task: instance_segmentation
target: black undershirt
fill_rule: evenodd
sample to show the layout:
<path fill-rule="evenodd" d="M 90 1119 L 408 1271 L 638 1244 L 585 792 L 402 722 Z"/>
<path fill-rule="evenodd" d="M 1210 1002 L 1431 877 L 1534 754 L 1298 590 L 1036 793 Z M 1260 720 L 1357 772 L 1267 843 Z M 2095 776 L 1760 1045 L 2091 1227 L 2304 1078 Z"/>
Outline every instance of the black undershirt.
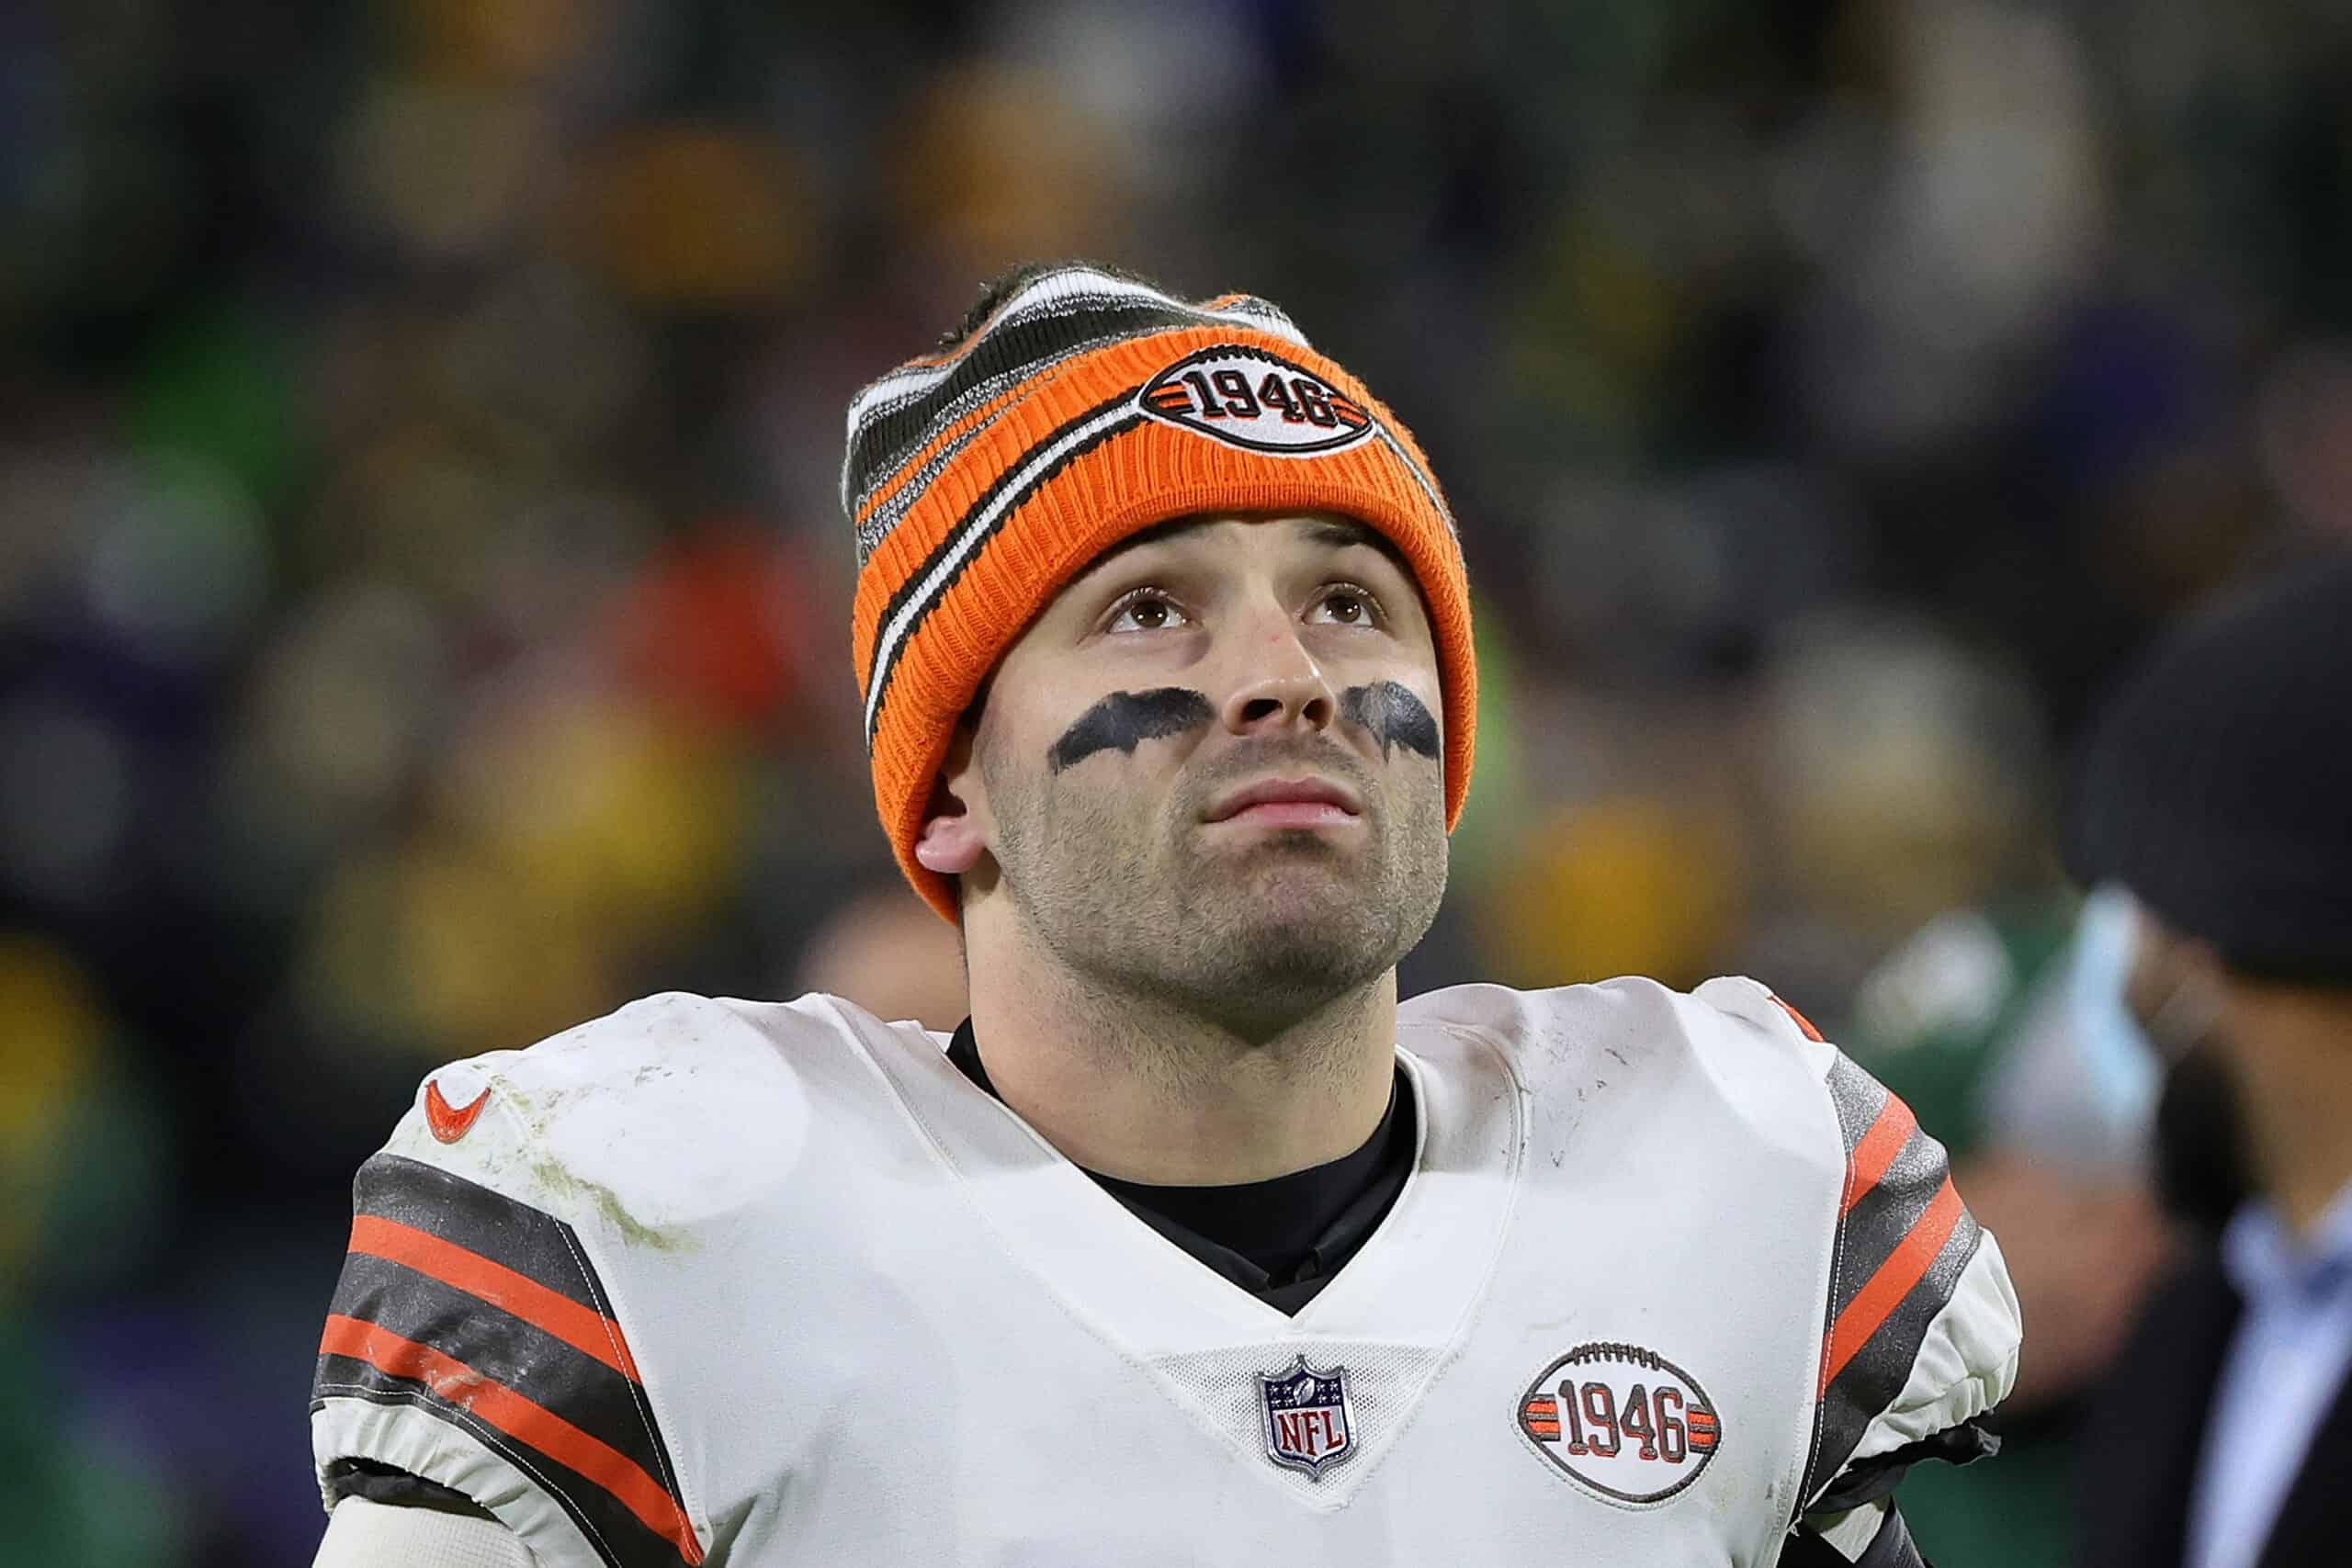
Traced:
<path fill-rule="evenodd" d="M 1412 1166 L 1416 1120 L 1410 1080 L 1397 1068 L 1388 1111 L 1363 1146 L 1338 1159 L 1272 1179 L 1229 1186 L 1171 1186 L 1131 1182 L 1088 1170 L 1087 1175 L 1151 1228 L 1223 1278 L 1289 1315 L 1304 1308 L 1371 1236 L 1402 1190 Z M 977 1086 L 995 1097 L 968 1020 L 954 1033 L 947 1058 Z"/>

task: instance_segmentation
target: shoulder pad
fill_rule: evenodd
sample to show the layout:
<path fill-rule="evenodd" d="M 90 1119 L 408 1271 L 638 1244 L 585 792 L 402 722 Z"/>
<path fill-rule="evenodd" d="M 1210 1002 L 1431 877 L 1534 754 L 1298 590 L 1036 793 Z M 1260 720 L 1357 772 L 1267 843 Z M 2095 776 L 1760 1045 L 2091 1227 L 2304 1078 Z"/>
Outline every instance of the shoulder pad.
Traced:
<path fill-rule="evenodd" d="M 1748 977 L 1733 976 L 1713 977 L 1696 987 L 1691 995 L 1718 1011 L 1756 1027 L 1778 1041 L 1804 1047 L 1821 1047 L 1818 1051 L 1807 1049 L 1802 1053 L 1826 1072 L 1833 1052 L 1820 1031 L 1800 1011 L 1763 984 Z"/>
<path fill-rule="evenodd" d="M 435 1070 L 389 1142 L 357 1174 L 350 1246 L 322 1340 L 311 1404 L 314 1461 L 324 1494 L 355 1461 L 390 1466 L 464 1494 L 524 1538 L 537 1562 L 602 1568 L 694 1568 L 710 1542 L 695 1483 L 666 1431 L 662 1382 L 642 1369 L 643 1303 L 632 1316 L 630 1278 L 675 1292 L 710 1226 L 795 1174 L 817 1103 L 876 1078 L 852 1038 L 858 1029 L 891 1030 L 822 997 L 770 1006 L 671 995 L 649 998 L 526 1050 L 491 1054 Z"/>
<path fill-rule="evenodd" d="M 1716 979 L 1688 994 L 1639 976 L 1530 991 L 1488 985 L 1464 986 L 1419 996 L 1399 1010 L 1400 1040 L 1417 1054 L 1448 1033 L 1472 1032 L 1496 1044 L 1533 1100 L 1539 1138 L 1549 1120 L 1563 1137 L 1599 1106 L 1611 1113 L 1685 1114 L 1705 1103 L 1761 1156 L 1788 1160 L 1794 1179 L 1826 1186 L 1838 1179 L 1839 1150 L 1821 1085 L 1835 1050 L 1816 1039 L 1764 987 L 1745 979 Z"/>
<path fill-rule="evenodd" d="M 523 1050 L 493 1053 L 442 1066 L 428 1077 L 386 1145 L 386 1151 L 451 1171 L 635 1245 L 659 1247 L 704 1220 L 728 1213 L 792 1175 L 800 1158 L 813 1104 L 871 1083 L 843 1005 L 818 996 L 782 1005 L 727 1001 L 673 993 L 647 998 Z"/>

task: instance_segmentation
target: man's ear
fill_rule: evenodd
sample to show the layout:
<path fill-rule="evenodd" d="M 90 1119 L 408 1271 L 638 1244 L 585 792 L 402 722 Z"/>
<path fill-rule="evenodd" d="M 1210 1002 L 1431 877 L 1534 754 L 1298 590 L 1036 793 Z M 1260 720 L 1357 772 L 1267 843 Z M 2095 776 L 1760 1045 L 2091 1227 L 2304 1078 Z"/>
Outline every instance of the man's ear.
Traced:
<path fill-rule="evenodd" d="M 925 822 L 915 848 L 916 859 L 923 867 L 940 874 L 959 876 L 970 871 L 987 852 L 984 793 L 975 759 L 974 730 L 968 723 L 958 724 L 934 789 Z"/>

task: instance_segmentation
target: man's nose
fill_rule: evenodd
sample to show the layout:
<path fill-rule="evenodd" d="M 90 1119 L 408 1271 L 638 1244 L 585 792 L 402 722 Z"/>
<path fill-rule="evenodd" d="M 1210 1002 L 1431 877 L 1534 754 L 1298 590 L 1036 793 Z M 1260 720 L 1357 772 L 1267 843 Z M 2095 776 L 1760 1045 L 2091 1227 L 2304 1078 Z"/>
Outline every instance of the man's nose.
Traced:
<path fill-rule="evenodd" d="M 1336 699 L 1321 667 L 1299 637 L 1296 625 L 1284 615 L 1270 614 L 1253 617 L 1243 629 L 1236 655 L 1237 675 L 1218 708 L 1223 726 L 1237 735 L 1275 736 L 1299 731 L 1328 731 L 1336 716 Z"/>

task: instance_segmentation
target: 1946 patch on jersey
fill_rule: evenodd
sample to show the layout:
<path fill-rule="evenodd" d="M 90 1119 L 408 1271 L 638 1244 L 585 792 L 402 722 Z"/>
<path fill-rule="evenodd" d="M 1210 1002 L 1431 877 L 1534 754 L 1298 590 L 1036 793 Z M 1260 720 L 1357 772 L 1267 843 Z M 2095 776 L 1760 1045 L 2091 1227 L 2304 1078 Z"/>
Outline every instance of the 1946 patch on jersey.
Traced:
<path fill-rule="evenodd" d="M 1713 1405 L 1690 1374 L 1651 1351 L 1627 1343 L 1594 1342 L 1577 1347 L 1547 1366 L 1521 1398 L 1516 1419 L 1535 1450 L 1575 1480 L 1609 1499 L 1632 1504 L 1653 1503 L 1672 1496 L 1694 1482 L 1719 1448 L 1722 1424 Z"/>

